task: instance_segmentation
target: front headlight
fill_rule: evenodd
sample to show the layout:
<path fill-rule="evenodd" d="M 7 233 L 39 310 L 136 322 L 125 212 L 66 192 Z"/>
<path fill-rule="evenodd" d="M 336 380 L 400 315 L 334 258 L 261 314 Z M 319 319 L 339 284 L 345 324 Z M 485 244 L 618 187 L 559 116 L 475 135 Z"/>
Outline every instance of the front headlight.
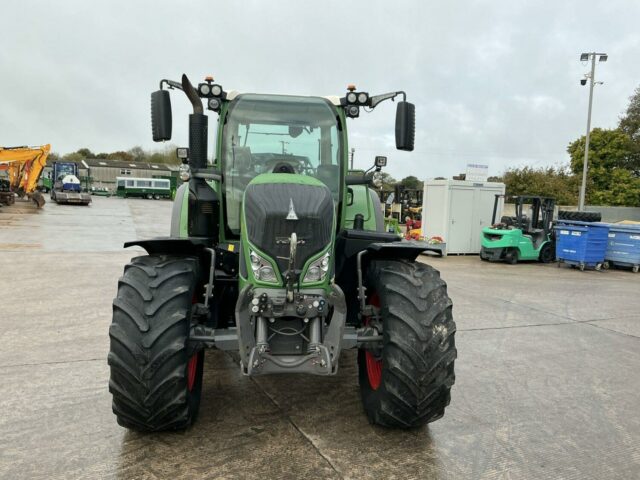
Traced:
<path fill-rule="evenodd" d="M 324 280 L 327 274 L 329 269 L 330 257 L 330 253 L 328 252 L 322 256 L 311 263 L 308 268 L 303 280 L 303 283 L 311 283 L 318 282 Z"/>
<path fill-rule="evenodd" d="M 179 168 L 179 175 L 182 181 L 185 182 L 189 181 L 189 180 L 191 176 L 191 172 L 190 168 L 188 164 L 181 164 Z"/>
<path fill-rule="evenodd" d="M 253 251 L 250 251 L 249 259 L 251 267 L 254 277 L 258 280 L 271 283 L 277 283 L 278 279 L 275 271 L 271 263 Z"/>

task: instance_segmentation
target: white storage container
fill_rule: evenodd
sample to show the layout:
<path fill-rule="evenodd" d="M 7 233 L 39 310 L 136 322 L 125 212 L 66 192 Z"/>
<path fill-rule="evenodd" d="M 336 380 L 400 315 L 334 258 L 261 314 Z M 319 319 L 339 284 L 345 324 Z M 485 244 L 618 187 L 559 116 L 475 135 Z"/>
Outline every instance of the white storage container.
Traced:
<path fill-rule="evenodd" d="M 483 228 L 491 224 L 495 198 L 497 194 L 503 195 L 505 191 L 505 184 L 495 182 L 478 182 L 454 180 L 431 180 L 424 183 L 424 188 L 422 218 L 422 234 L 426 240 L 434 236 L 442 237 L 446 244 L 446 253 L 457 254 L 479 254 L 481 246 L 481 232 Z M 498 221 L 502 211 L 503 199 L 499 203 L 496 217 Z"/>

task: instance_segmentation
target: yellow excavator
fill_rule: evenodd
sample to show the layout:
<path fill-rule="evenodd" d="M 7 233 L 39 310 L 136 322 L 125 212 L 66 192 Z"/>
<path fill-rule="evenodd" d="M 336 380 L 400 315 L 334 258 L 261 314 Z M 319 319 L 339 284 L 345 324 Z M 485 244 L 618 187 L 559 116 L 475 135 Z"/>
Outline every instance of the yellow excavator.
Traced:
<path fill-rule="evenodd" d="M 26 196 L 33 201 L 40 209 L 46 202 L 41 192 L 37 190 L 38 181 L 46 164 L 46 161 L 50 151 L 50 144 L 40 146 L 30 147 L 25 146 L 17 147 L 0 147 L 0 204 L 10 205 L 14 203 L 16 194 L 21 198 Z M 7 172 L 3 176 L 2 172 Z"/>

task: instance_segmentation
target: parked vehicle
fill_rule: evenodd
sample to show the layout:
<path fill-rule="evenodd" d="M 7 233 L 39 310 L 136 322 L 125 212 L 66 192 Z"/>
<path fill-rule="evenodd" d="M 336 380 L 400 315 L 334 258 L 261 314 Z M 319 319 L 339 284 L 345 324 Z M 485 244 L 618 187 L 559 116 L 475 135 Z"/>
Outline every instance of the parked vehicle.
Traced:
<path fill-rule="evenodd" d="M 17 147 L 0 147 L 0 171 L 5 173 L 7 177 L 0 179 L 0 204 L 11 205 L 15 202 L 15 195 L 21 198 L 26 197 L 33 201 L 39 209 L 46 203 L 44 197 L 38 189 L 38 182 L 43 171 L 50 151 L 50 144 L 34 147 L 23 146 Z"/>
<path fill-rule="evenodd" d="M 134 197 L 152 199 L 172 198 L 172 194 L 170 180 L 166 179 L 152 178 L 142 178 L 116 177 L 116 195 L 123 198 Z"/>
<path fill-rule="evenodd" d="M 142 246 L 149 254 L 136 257 L 124 269 L 113 305 L 108 361 L 111 371 L 109 386 L 118 423 L 143 432 L 186 428 L 195 420 L 201 401 L 205 348 L 238 351 L 243 375 L 295 373 L 336 375 L 342 349 L 357 348 L 360 388 L 364 409 L 371 422 L 390 427 L 411 428 L 442 418 L 454 383 L 455 327 L 446 286 L 436 269 L 415 259 L 429 244 L 405 241 L 398 235 L 385 232 L 382 211 L 369 177 L 348 175 L 347 118 L 356 119 L 362 108 L 371 111 L 383 101 L 400 97 L 396 112 L 396 145 L 399 150 L 413 151 L 415 114 L 403 91 L 372 96 L 351 86 L 343 97 L 318 97 L 248 94 L 226 91 L 209 77 L 195 89 L 184 74 L 181 83 L 162 79 L 159 91 L 152 93 L 152 129 L 155 142 L 171 139 L 171 107 L 168 87 L 184 91 L 194 109 L 189 118 L 189 148 L 178 148 L 183 185 L 179 188 L 173 208 L 170 237 L 128 242 L 125 246 Z M 211 113 L 220 115 L 215 165 L 208 165 L 208 117 L 204 113 L 202 97 Z M 375 158 L 377 172 L 386 165 L 386 157 Z"/>
<path fill-rule="evenodd" d="M 92 200 L 90 194 L 82 191 L 81 183 L 78 177 L 78 167 L 76 163 L 72 162 L 53 162 L 52 169 L 52 178 L 55 179 L 49 195 L 56 203 L 61 204 L 89 205 Z"/>
<path fill-rule="evenodd" d="M 480 255 L 481 260 L 505 261 L 510 264 L 514 264 L 522 260 L 531 260 L 546 263 L 552 262 L 555 257 L 555 247 L 553 235 L 553 217 L 555 205 L 555 199 L 546 197 L 530 196 L 518 196 L 514 198 L 515 202 L 516 215 L 512 217 L 503 216 L 500 222 L 496 224 L 496 218 L 498 202 L 505 195 L 496 195 L 493 209 L 492 226 L 482 229 L 482 245 Z M 526 206 L 530 207 L 528 216 L 525 211 Z"/>

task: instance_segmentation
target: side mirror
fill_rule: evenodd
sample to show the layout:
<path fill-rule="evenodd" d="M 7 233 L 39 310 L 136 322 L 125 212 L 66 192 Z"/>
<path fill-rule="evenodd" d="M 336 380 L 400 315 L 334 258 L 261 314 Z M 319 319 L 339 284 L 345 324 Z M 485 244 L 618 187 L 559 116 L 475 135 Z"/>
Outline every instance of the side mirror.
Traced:
<path fill-rule="evenodd" d="M 167 90 L 159 90 L 151 93 L 151 109 L 152 131 L 153 141 L 158 142 L 172 139 L 171 138 L 172 130 L 172 113 L 171 108 L 170 95 Z"/>
<path fill-rule="evenodd" d="M 414 147 L 415 131 L 415 105 L 405 101 L 402 101 L 397 104 L 395 129 L 396 141 L 396 147 L 398 150 L 413 151 Z"/>

